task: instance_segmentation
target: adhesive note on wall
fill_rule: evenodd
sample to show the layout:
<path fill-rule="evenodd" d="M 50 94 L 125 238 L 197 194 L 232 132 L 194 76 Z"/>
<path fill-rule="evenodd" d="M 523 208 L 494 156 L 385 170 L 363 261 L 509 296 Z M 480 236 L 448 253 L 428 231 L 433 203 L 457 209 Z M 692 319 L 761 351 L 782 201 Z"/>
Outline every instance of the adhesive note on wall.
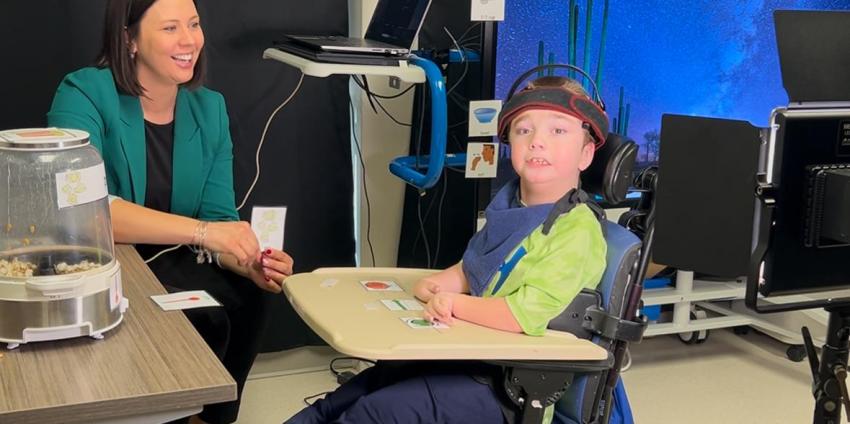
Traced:
<path fill-rule="evenodd" d="M 471 101 L 469 107 L 469 137 L 475 137 L 494 136 L 498 135 L 498 116 L 502 107 L 502 101 L 498 100 L 488 100 L 486 101 Z"/>
<path fill-rule="evenodd" d="M 495 178 L 497 173 L 498 155 L 499 153 L 497 143 L 467 143 L 467 149 L 466 178 Z"/>
<path fill-rule="evenodd" d="M 505 18 L 505 0 L 471 0 L 471 21 L 503 21 Z"/>

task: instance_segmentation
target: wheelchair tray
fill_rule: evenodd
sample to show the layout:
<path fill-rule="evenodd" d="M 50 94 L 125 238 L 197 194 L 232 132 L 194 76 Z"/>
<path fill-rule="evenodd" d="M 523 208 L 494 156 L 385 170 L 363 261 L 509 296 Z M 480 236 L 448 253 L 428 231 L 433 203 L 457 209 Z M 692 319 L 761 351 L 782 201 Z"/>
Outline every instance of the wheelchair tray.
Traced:
<path fill-rule="evenodd" d="M 422 311 L 401 309 L 416 301 L 411 292 L 416 280 L 436 271 L 430 270 L 394 268 L 321 268 L 313 272 L 294 275 L 285 280 L 284 291 L 294 309 L 309 326 L 333 348 L 344 354 L 363 358 L 385 360 L 439 360 L 444 359 L 493 360 L 602 361 L 608 359 L 608 352 L 590 341 L 577 338 L 569 333 L 548 330 L 545 336 L 537 337 L 496 330 L 458 320 L 451 327 L 437 328 L 426 326 L 420 329 L 402 319 L 407 318 L 422 318 Z M 397 283 L 396 291 L 375 291 L 366 288 L 395 288 L 392 283 Z"/>

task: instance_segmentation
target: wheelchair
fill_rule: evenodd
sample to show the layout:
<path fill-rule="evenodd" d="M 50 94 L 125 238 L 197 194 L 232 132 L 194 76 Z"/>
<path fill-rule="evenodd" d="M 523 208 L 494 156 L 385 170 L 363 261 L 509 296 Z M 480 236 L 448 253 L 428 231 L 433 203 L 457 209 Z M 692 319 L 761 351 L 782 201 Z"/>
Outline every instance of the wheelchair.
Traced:
<path fill-rule="evenodd" d="M 603 228 L 608 249 L 606 270 L 597 289 L 582 291 L 566 310 L 550 322 L 549 329 L 569 332 L 581 338 L 589 339 L 610 352 L 606 361 L 488 361 L 502 366 L 504 370 L 503 386 L 508 396 L 522 411 L 517 421 L 528 424 L 542 422 L 545 407 L 555 404 L 553 423 L 570 424 L 632 423 L 633 419 L 625 390 L 619 376 L 629 343 L 639 342 L 647 325 L 645 318 L 638 316 L 644 276 L 649 261 L 654 230 L 654 191 L 657 168 L 648 168 L 632 180 L 638 147 L 633 141 L 612 133 L 598 151 L 591 166 L 582 175 L 582 187 L 588 194 L 611 204 L 623 203 L 632 183 L 641 196 L 636 205 L 621 217 L 618 223 L 604 221 Z"/>

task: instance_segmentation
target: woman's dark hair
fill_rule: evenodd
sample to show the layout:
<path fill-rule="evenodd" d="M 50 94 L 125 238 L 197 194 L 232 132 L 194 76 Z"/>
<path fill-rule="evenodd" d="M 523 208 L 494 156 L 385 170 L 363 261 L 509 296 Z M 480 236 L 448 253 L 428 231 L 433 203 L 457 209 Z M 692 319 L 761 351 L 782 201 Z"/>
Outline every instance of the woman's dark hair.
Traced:
<path fill-rule="evenodd" d="M 109 0 L 107 4 L 103 37 L 103 47 L 96 60 L 96 66 L 102 68 L 109 67 L 112 71 L 116 86 L 120 92 L 136 96 L 144 96 L 144 89 L 139 82 L 137 77 L 135 60 L 131 57 L 131 53 L 129 41 L 138 37 L 141 18 L 156 0 Z M 206 74 L 205 55 L 202 49 L 195 64 L 192 80 L 180 85 L 190 88 L 196 88 L 202 84 Z M 128 34 L 125 38 L 125 29 Z"/>

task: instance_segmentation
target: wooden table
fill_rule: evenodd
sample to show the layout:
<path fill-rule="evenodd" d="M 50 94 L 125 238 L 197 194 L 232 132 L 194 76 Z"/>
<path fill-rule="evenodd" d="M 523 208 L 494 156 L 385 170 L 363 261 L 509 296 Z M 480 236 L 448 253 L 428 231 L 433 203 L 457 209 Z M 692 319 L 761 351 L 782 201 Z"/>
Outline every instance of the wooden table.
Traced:
<path fill-rule="evenodd" d="M 401 318 L 422 316 L 422 311 L 391 311 L 381 303 L 382 299 L 413 299 L 412 288 L 416 281 L 435 271 L 397 268 L 322 268 L 310 273 L 298 274 L 288 278 L 283 288 L 294 309 L 314 331 L 339 352 L 361 358 L 404 360 L 447 360 L 452 359 L 507 360 L 603 361 L 608 359 L 608 352 L 590 341 L 577 338 L 572 334 L 548 330 L 544 337 L 535 337 L 497 330 L 458 320 L 452 327 L 445 329 L 411 329 Z M 368 280 L 393 280 L 405 291 L 367 291 L 360 282 Z"/>
<path fill-rule="evenodd" d="M 150 299 L 149 295 L 164 294 L 165 290 L 131 246 L 117 246 L 116 253 L 121 266 L 124 295 L 129 299 L 129 308 L 122 323 L 115 329 L 104 333 L 105 339 L 99 341 L 84 337 L 58 341 L 29 343 L 10 351 L 0 349 L 0 423 L 74 423 L 78 422 L 145 423 L 163 422 L 198 412 L 202 405 L 236 399 L 235 382 L 181 312 L 164 312 Z"/>

